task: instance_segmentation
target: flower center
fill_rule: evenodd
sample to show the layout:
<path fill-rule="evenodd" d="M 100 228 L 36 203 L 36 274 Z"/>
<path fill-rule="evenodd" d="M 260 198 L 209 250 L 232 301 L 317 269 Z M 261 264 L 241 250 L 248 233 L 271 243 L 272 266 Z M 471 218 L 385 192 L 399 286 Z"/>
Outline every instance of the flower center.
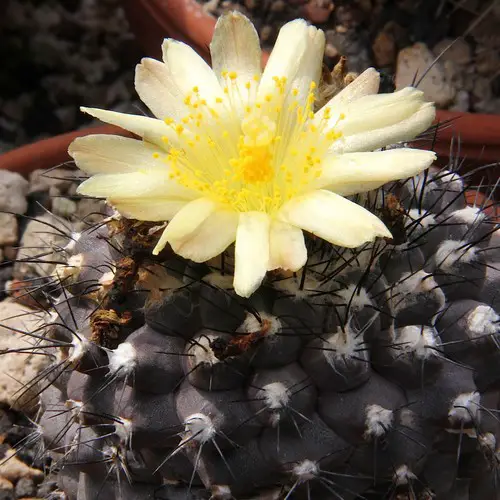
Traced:
<path fill-rule="evenodd" d="M 175 131 L 178 138 L 178 146 L 169 148 L 165 159 L 170 169 L 170 177 L 181 185 L 197 191 L 238 212 L 253 211 L 263 211 L 271 214 L 279 209 L 284 203 L 298 194 L 311 188 L 322 172 L 321 163 L 328 149 L 341 135 L 333 129 L 331 109 L 325 109 L 320 120 L 313 113 L 315 83 L 311 84 L 308 96 L 300 102 L 297 89 L 288 88 L 285 78 L 274 77 L 275 87 L 273 91 L 258 99 L 256 78 L 244 84 L 248 92 L 248 103 L 242 111 L 242 117 L 236 113 L 235 97 L 241 100 L 241 88 L 235 86 L 239 76 L 231 72 L 227 74 L 228 85 L 224 89 L 225 99 L 217 98 L 213 107 L 199 97 L 196 86 L 184 101 L 191 111 L 179 124 L 167 118 L 166 123 Z M 344 118 L 339 115 L 336 120 Z"/>
<path fill-rule="evenodd" d="M 245 184 L 253 184 L 269 182 L 274 178 L 274 171 L 272 146 L 275 141 L 276 124 L 266 116 L 262 117 L 248 116 L 242 122 L 241 128 L 243 133 L 240 137 L 238 142 L 238 157 L 229 159 L 230 166 L 233 167 L 236 179 Z"/>

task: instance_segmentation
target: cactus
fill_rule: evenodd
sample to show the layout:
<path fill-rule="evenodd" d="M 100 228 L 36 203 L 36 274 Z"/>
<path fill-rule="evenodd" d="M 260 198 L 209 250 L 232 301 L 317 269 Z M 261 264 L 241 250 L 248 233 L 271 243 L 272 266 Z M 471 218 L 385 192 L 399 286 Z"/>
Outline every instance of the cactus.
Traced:
<path fill-rule="evenodd" d="M 219 255 L 200 262 L 181 256 L 173 244 L 160 246 L 164 225 L 156 220 L 130 218 L 110 207 L 103 221 L 80 233 L 68 234 L 68 244 L 58 252 L 61 260 L 45 285 L 51 320 L 42 332 L 35 332 L 54 361 L 45 374 L 37 430 L 59 471 L 59 486 L 68 499 L 301 499 L 426 498 L 449 499 L 497 499 L 500 366 L 499 359 L 500 307 L 498 291 L 500 232 L 488 213 L 489 201 L 469 207 L 466 202 L 467 179 L 453 169 L 432 168 L 407 179 L 391 181 L 350 198 L 385 222 L 391 235 L 346 248 L 306 232 L 307 262 L 298 270 L 271 269 L 252 293 L 239 293 L 233 283 L 239 251 L 229 244 Z"/>

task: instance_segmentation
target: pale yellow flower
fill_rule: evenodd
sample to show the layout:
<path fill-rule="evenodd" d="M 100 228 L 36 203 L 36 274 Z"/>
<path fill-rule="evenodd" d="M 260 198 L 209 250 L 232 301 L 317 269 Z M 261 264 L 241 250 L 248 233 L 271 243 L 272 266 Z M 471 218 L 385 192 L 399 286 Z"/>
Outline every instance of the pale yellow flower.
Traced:
<path fill-rule="evenodd" d="M 379 74 L 373 69 L 368 69 L 315 114 L 313 108 L 325 44 L 324 33 L 301 20 L 290 22 L 282 28 L 265 70 L 261 72 L 261 53 L 258 36 L 251 22 L 238 12 L 219 18 L 211 45 L 212 69 L 188 45 L 169 39 L 163 42 L 163 62 L 146 58 L 137 66 L 135 83 L 139 96 L 157 118 L 152 118 L 84 108 L 86 112 L 106 122 L 117 125 L 142 137 L 143 141 L 115 136 L 95 135 L 77 139 L 70 147 L 70 153 L 80 168 L 92 176 L 78 187 L 81 194 L 104 198 L 124 216 L 147 221 L 169 221 L 153 253 L 158 254 L 168 243 L 177 254 L 196 262 L 204 262 L 217 256 L 235 242 L 234 289 L 240 296 L 248 297 L 258 288 L 268 271 L 280 268 L 296 272 L 306 264 L 307 256 L 303 230 L 336 245 L 355 247 L 379 237 L 391 237 L 390 232 L 376 216 L 345 197 L 377 188 L 387 182 L 413 176 L 428 167 L 436 156 L 431 152 L 401 148 L 371 152 L 388 145 L 410 140 L 430 126 L 436 114 L 433 105 L 424 101 L 422 92 L 411 87 L 391 94 L 378 94 Z"/>

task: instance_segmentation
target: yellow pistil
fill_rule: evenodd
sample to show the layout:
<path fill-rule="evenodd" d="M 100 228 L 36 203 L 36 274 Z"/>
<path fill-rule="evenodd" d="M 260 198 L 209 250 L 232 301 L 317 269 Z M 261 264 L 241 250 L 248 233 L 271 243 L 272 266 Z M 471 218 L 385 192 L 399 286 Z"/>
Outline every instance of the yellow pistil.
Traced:
<path fill-rule="evenodd" d="M 244 114 L 241 121 L 229 120 L 227 114 L 220 107 L 218 112 L 209 104 L 198 97 L 198 87 L 194 87 L 184 102 L 192 112 L 179 123 L 169 119 L 164 120 L 177 134 L 184 147 L 170 147 L 166 155 L 158 155 L 169 165 L 171 178 L 183 186 L 198 191 L 233 210 L 241 212 L 256 210 L 272 214 L 293 197 L 308 190 L 312 183 L 322 174 L 322 160 L 332 143 L 342 136 L 332 127 L 336 110 L 325 109 L 321 120 L 316 118 L 313 111 L 316 85 L 311 83 L 308 95 L 299 103 L 299 90 L 289 87 L 286 78 L 275 76 L 273 80 L 275 89 L 262 96 L 261 101 L 249 102 L 243 107 Z M 222 76 L 233 83 L 239 76 L 233 71 L 223 71 Z M 215 103 L 223 103 L 222 97 L 215 97 Z M 250 88 L 251 84 L 247 82 L 244 87 Z M 228 93 L 229 89 L 225 87 L 223 92 Z M 252 80 L 258 81 L 258 74 Z M 344 117 L 337 115 L 337 121 Z"/>

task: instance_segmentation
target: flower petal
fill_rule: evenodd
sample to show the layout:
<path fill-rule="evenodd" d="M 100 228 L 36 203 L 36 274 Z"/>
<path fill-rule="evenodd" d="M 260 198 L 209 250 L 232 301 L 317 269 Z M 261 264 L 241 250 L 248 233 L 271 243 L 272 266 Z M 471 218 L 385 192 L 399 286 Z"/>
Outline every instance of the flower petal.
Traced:
<path fill-rule="evenodd" d="M 176 182 L 170 179 L 166 166 L 164 171 L 136 172 L 117 174 L 97 174 L 86 180 L 78 186 L 77 191 L 78 194 L 100 198 L 112 198 L 116 200 L 124 198 L 140 198 L 149 197 L 182 199 L 187 200 L 197 198 L 199 194 L 180 185 Z"/>
<path fill-rule="evenodd" d="M 170 221 L 175 215 L 187 202 L 186 200 L 175 199 L 149 198 L 124 198 L 117 200 L 110 198 L 106 201 L 112 206 L 124 217 L 134 219 L 145 221 Z"/>
<path fill-rule="evenodd" d="M 259 38 L 254 26 L 249 19 L 239 12 L 235 11 L 221 16 L 217 22 L 210 48 L 213 70 L 219 80 L 221 87 L 228 87 L 228 94 L 233 106 L 241 116 L 244 111 L 244 107 L 255 99 L 256 88 L 255 75 L 260 79 L 261 71 L 261 52 Z M 234 79 L 229 77 L 229 72 L 235 72 Z"/>
<path fill-rule="evenodd" d="M 215 210 L 216 206 L 215 202 L 207 198 L 198 198 L 182 207 L 170 222 L 165 230 L 156 246 L 153 250 L 153 255 L 157 255 L 165 247 L 167 243 L 172 243 L 179 245 L 184 239 L 188 239 Z"/>
<path fill-rule="evenodd" d="M 167 168 L 164 162 L 154 157 L 154 153 L 158 152 L 158 148 L 139 140 L 114 135 L 92 134 L 75 139 L 69 146 L 68 153 L 75 161 L 77 166 L 87 174 L 108 173 L 119 173 L 134 172 L 140 169 L 153 170 L 163 170 Z"/>
<path fill-rule="evenodd" d="M 289 201 L 281 209 L 279 215 L 280 219 L 305 230 L 333 244 L 350 248 L 356 247 L 373 240 L 378 236 L 391 237 L 391 234 L 381 220 L 362 207 L 330 191 L 318 190 L 303 195 Z"/>
<path fill-rule="evenodd" d="M 413 114 L 407 118 L 401 121 L 388 126 L 347 136 L 333 144 L 329 151 L 340 153 L 371 151 L 379 148 L 398 143 L 412 140 L 421 133 L 428 129 L 434 120 L 435 116 L 435 107 L 430 103 L 425 103 Z"/>
<path fill-rule="evenodd" d="M 261 284 L 265 276 L 269 266 L 270 244 L 269 238 L 270 224 L 270 220 L 266 213 L 258 212 L 244 212 L 240 213 L 238 226 L 236 235 L 235 256 L 234 287 L 236 293 L 243 297 L 249 297 Z"/>
<path fill-rule="evenodd" d="M 135 77 L 135 87 L 138 94 L 141 99 L 148 107 L 156 117 L 162 120 L 168 117 L 178 120 L 182 119 L 187 113 L 187 109 L 184 100 L 191 87 L 183 88 L 179 88 L 173 77 L 169 67 L 163 63 L 150 58 L 142 58 L 141 63 L 136 66 Z"/>
<path fill-rule="evenodd" d="M 166 39 L 162 45 L 163 59 L 172 79 L 172 83 L 176 85 L 177 89 L 185 96 L 189 93 L 194 92 L 193 88 L 198 87 L 200 97 L 204 98 L 209 104 L 214 104 L 217 97 L 222 98 L 224 94 L 216 76 L 208 64 L 188 45 L 184 43 L 170 39 Z"/>
<path fill-rule="evenodd" d="M 268 270 L 272 270 L 280 268 L 285 270 L 289 270 L 294 272 L 299 270 L 304 266 L 307 260 L 307 251 L 304 240 L 303 231 L 299 228 L 278 220 L 271 221 L 270 236 L 270 261 Z"/>
<path fill-rule="evenodd" d="M 345 135 L 349 135 L 381 128 L 398 123 L 416 113 L 424 103 L 424 96 L 423 92 L 417 89 L 408 87 L 397 92 L 384 94 L 371 95 L 365 96 L 350 103 L 343 111 L 345 114 L 345 119 L 341 120 L 335 129 L 340 131 Z"/>
<path fill-rule="evenodd" d="M 196 230 L 187 238 L 176 240 L 169 240 L 174 252 L 186 259 L 201 263 L 213 258 L 219 255 L 227 249 L 227 247 L 235 241 L 238 222 L 238 214 L 233 211 L 216 211 L 207 217 Z"/>
<path fill-rule="evenodd" d="M 80 110 L 102 121 L 119 127 L 129 131 L 141 137 L 147 141 L 158 145 L 163 148 L 165 144 L 164 138 L 167 137 L 169 140 L 175 138 L 173 131 L 162 121 L 155 118 L 133 115 L 110 111 L 93 108 L 81 107 Z"/>
<path fill-rule="evenodd" d="M 385 151 L 373 152 L 351 153 L 340 155 L 330 155 L 323 159 L 321 176 L 315 184 L 315 188 L 326 188 L 342 196 L 346 196 L 367 191 L 378 188 L 388 182 L 407 178 L 418 174 L 430 166 L 436 158 L 435 152 L 405 148 L 399 148 Z"/>
<path fill-rule="evenodd" d="M 296 19 L 284 25 L 281 29 L 262 76 L 258 91 L 258 100 L 266 103 L 265 96 L 276 94 L 276 83 L 273 78 L 286 77 L 288 96 L 283 106 L 286 111 L 292 100 L 298 102 L 299 106 L 304 106 L 310 90 L 311 82 L 319 83 L 325 44 L 325 36 L 323 31 L 309 25 L 303 19 Z M 271 101 L 265 112 L 272 111 L 271 116 L 274 114 L 274 110 L 278 103 Z M 292 95 L 292 87 L 298 91 L 296 96 Z"/>

